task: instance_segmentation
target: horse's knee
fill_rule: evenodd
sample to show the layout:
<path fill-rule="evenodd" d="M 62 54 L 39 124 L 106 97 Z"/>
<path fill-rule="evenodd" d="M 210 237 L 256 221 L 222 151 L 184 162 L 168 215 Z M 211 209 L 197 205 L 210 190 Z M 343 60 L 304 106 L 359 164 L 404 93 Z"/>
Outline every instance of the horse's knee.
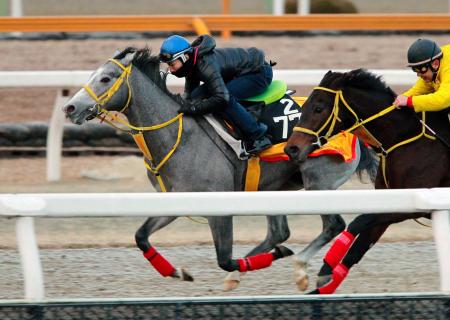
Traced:
<path fill-rule="evenodd" d="M 283 231 L 276 235 L 278 236 L 275 237 L 275 241 L 278 245 L 278 243 L 282 243 L 288 240 L 290 236 L 290 230 L 288 229 L 284 229 Z"/>
<path fill-rule="evenodd" d="M 339 215 L 333 215 L 329 216 L 322 216 L 323 222 L 323 227 L 326 240 L 330 241 L 339 234 L 343 231 L 345 230 L 346 224 L 343 218 Z"/>
<path fill-rule="evenodd" d="M 140 228 L 136 231 L 135 236 L 135 240 L 136 244 L 140 250 L 141 249 L 144 252 L 148 251 L 150 249 L 150 245 L 148 241 L 148 233 L 142 228 Z"/>
<path fill-rule="evenodd" d="M 225 259 L 227 260 L 222 260 L 218 261 L 218 264 L 221 269 L 228 272 L 232 272 L 238 270 L 239 270 L 239 265 L 236 260 L 230 259 Z"/>
<path fill-rule="evenodd" d="M 290 235 L 290 230 L 286 218 L 283 218 L 283 220 L 277 221 L 275 224 L 273 220 L 271 225 L 270 223 L 269 225 L 269 229 L 268 233 L 266 237 L 266 241 L 268 241 L 271 243 L 275 244 L 279 244 L 284 242 L 289 239 Z"/>
<path fill-rule="evenodd" d="M 360 233 L 364 230 L 372 227 L 376 224 L 377 216 L 378 215 L 372 214 L 363 214 L 358 216 L 349 224 L 349 225 L 347 230 L 354 235 L 356 235 Z"/>
<path fill-rule="evenodd" d="M 345 230 L 346 226 L 345 220 L 339 215 L 337 215 L 333 217 L 333 223 L 330 227 L 331 231 L 336 235 L 341 233 L 341 232 Z"/>

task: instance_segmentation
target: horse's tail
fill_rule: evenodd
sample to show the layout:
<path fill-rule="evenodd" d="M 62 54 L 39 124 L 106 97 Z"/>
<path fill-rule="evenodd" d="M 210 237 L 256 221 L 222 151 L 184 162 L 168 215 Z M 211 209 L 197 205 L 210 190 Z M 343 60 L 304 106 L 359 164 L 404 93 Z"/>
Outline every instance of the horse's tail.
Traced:
<path fill-rule="evenodd" d="M 372 183 L 374 183 L 377 174 L 379 162 L 379 158 L 373 149 L 365 145 L 365 143 L 358 139 L 361 153 L 360 161 L 356 169 L 356 173 L 357 173 L 360 180 L 363 181 L 362 177 L 365 170 L 366 171 Z"/>

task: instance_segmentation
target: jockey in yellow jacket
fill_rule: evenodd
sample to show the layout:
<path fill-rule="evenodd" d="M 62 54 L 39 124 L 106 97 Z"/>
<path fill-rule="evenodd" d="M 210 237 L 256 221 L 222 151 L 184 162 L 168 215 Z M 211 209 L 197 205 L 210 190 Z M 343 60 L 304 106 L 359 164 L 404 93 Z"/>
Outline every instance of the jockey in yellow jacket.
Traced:
<path fill-rule="evenodd" d="M 408 65 L 416 73 L 419 78 L 413 87 L 396 98 L 393 104 L 399 107 L 408 107 L 413 108 L 416 112 L 427 111 L 440 111 L 450 107 L 450 44 L 440 48 L 434 41 L 426 39 L 418 39 L 412 44 L 408 50 Z"/>

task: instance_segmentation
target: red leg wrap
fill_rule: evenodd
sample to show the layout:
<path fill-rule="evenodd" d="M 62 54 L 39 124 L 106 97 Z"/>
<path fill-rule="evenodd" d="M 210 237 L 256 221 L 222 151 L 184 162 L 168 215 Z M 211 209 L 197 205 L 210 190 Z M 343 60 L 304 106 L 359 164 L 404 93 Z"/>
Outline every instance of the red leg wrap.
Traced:
<path fill-rule="evenodd" d="M 159 252 L 158 253 L 154 247 L 151 247 L 148 251 L 144 253 L 144 256 L 161 275 L 165 277 L 172 275 L 175 270 L 175 269 Z"/>
<path fill-rule="evenodd" d="M 239 266 L 239 270 L 240 272 L 251 271 L 260 269 L 268 267 L 271 265 L 274 258 L 272 253 L 264 253 L 245 258 L 238 259 Z"/>
<path fill-rule="evenodd" d="M 321 288 L 318 288 L 319 293 L 322 294 L 330 294 L 334 293 L 340 284 L 341 284 L 348 274 L 349 270 L 346 266 L 340 263 L 333 269 L 332 280 Z"/>
<path fill-rule="evenodd" d="M 343 231 L 338 237 L 333 244 L 326 254 L 324 258 L 324 262 L 326 262 L 332 269 L 338 265 L 338 264 L 343 258 L 351 246 L 355 238 L 351 233 L 347 231 Z"/>

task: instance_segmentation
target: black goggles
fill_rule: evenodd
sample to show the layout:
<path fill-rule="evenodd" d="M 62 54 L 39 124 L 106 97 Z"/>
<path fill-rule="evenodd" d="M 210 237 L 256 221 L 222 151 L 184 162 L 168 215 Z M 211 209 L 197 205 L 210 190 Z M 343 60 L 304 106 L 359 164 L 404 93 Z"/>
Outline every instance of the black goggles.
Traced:
<path fill-rule="evenodd" d="M 189 48 L 186 49 L 177 53 L 172 54 L 170 53 L 160 53 L 159 56 L 160 62 L 169 63 L 178 59 L 182 59 L 180 60 L 184 63 L 186 60 L 184 56 L 185 53 L 190 52 L 191 49 Z"/>
<path fill-rule="evenodd" d="M 174 55 L 169 53 L 160 53 L 159 56 L 159 60 L 162 62 L 166 63 L 170 62 L 174 60 Z"/>
<path fill-rule="evenodd" d="M 430 64 L 428 63 L 423 65 L 417 66 L 413 66 L 412 68 L 413 72 L 421 74 L 423 74 L 427 72 L 430 66 Z"/>

